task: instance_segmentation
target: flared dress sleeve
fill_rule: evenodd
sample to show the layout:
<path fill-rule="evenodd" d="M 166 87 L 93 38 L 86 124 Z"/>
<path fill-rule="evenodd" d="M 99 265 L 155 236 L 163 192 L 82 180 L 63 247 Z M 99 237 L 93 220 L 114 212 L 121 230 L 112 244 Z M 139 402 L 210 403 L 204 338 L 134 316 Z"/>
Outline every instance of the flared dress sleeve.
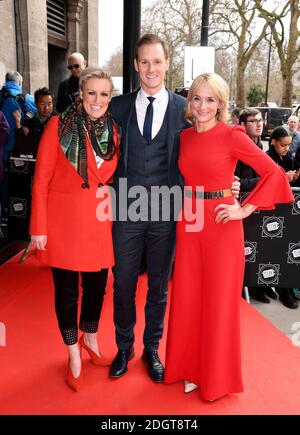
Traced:
<path fill-rule="evenodd" d="M 231 131 L 232 140 L 231 145 L 231 149 L 233 157 L 244 162 L 253 168 L 260 177 L 256 186 L 242 203 L 243 206 L 249 203 L 262 210 L 270 210 L 275 208 L 276 204 L 283 203 L 289 203 L 294 201 L 294 197 L 292 192 L 285 172 L 282 167 L 276 165 L 274 161 L 258 147 L 255 144 L 246 134 L 242 127 L 234 127 Z"/>

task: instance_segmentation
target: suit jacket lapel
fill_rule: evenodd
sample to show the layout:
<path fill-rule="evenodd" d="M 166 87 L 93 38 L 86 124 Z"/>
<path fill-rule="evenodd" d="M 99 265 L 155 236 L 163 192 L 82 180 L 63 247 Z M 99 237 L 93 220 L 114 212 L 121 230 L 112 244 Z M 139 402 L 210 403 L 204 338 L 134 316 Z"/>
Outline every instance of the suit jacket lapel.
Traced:
<path fill-rule="evenodd" d="M 178 115 L 178 109 L 176 100 L 171 92 L 168 90 L 169 97 L 169 101 L 167 109 L 167 124 L 168 132 L 167 136 L 168 156 L 168 164 L 170 168 L 171 159 L 173 151 L 174 143 L 175 132 L 176 122 Z M 135 108 L 135 102 L 139 89 L 138 89 L 129 95 L 130 99 L 130 104 L 126 107 L 129 107 L 129 113 L 127 118 L 126 127 L 125 139 L 123 143 L 123 153 L 124 159 L 125 173 L 127 174 L 128 153 L 129 139 L 129 131 L 130 125 Z"/>
<path fill-rule="evenodd" d="M 169 102 L 167 110 L 168 110 L 168 118 L 167 122 L 168 134 L 168 164 L 170 168 L 170 164 L 173 151 L 176 121 L 178 112 L 177 103 L 172 93 L 168 90 L 169 98 Z"/>

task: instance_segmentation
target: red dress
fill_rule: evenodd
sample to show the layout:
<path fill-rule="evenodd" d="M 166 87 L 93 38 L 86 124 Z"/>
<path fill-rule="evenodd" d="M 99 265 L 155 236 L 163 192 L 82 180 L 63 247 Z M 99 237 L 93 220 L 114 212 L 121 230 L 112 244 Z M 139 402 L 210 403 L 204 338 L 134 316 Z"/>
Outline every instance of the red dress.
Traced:
<path fill-rule="evenodd" d="M 204 223 L 202 231 L 188 233 L 185 220 L 177 222 L 176 251 L 167 342 L 165 379 L 166 383 L 188 380 L 198 385 L 203 399 L 214 400 L 230 393 L 243 392 L 240 351 L 240 315 L 239 310 L 244 271 L 244 242 L 242 221 L 230 221 L 225 224 L 215 224 L 215 208 L 219 203 L 234 204 L 233 196 L 220 199 L 193 199 L 194 203 L 200 200 L 204 210 Z M 260 176 L 260 180 L 243 205 L 248 202 L 262 209 L 273 209 L 276 203 L 293 202 L 293 196 L 284 171 L 273 162 L 264 152 L 260 150 L 244 132 L 243 127 L 233 127 L 220 123 L 208 131 L 197 133 L 194 127 L 187 129 L 181 133 L 180 143 L 179 167 L 184 179 L 185 186 L 203 186 L 205 191 L 213 191 L 230 188 L 232 182 L 237 161 L 241 160 L 254 168 Z"/>

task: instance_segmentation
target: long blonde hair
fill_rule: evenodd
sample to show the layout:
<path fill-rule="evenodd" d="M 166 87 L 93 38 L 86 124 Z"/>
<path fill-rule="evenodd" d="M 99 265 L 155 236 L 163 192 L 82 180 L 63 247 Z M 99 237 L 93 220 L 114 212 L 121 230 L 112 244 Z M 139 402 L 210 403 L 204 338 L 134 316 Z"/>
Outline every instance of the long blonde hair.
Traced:
<path fill-rule="evenodd" d="M 216 119 L 221 122 L 226 123 L 228 118 L 229 94 L 229 88 L 227 84 L 222 77 L 215 73 L 204 73 L 196 77 L 193 82 L 189 90 L 186 103 L 185 112 L 185 118 L 190 124 L 194 124 L 195 120 L 191 110 L 191 101 L 197 90 L 202 84 L 207 84 L 211 88 L 213 92 L 220 102 L 220 106 L 216 114 Z"/>

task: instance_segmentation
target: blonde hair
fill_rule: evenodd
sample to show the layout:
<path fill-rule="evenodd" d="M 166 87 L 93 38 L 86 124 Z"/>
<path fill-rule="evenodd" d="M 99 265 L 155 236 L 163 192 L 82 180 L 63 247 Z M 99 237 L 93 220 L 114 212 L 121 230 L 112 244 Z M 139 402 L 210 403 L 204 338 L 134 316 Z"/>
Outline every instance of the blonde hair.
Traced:
<path fill-rule="evenodd" d="M 191 101 L 199 87 L 203 84 L 209 85 L 213 92 L 215 97 L 220 101 L 220 106 L 216 114 L 216 119 L 221 122 L 226 123 L 228 119 L 229 93 L 229 88 L 227 84 L 222 77 L 217 74 L 213 73 L 204 73 L 196 77 L 193 82 L 189 90 L 186 103 L 185 112 L 185 119 L 191 124 L 195 124 L 195 119 L 192 113 L 191 108 Z"/>
<path fill-rule="evenodd" d="M 111 76 L 103 70 L 99 68 L 98 68 L 89 67 L 84 69 L 81 73 L 79 81 L 79 87 L 82 92 L 84 90 L 83 89 L 88 80 L 92 78 L 104 79 L 108 80 L 111 86 L 111 93 L 113 90 L 113 82 Z"/>

